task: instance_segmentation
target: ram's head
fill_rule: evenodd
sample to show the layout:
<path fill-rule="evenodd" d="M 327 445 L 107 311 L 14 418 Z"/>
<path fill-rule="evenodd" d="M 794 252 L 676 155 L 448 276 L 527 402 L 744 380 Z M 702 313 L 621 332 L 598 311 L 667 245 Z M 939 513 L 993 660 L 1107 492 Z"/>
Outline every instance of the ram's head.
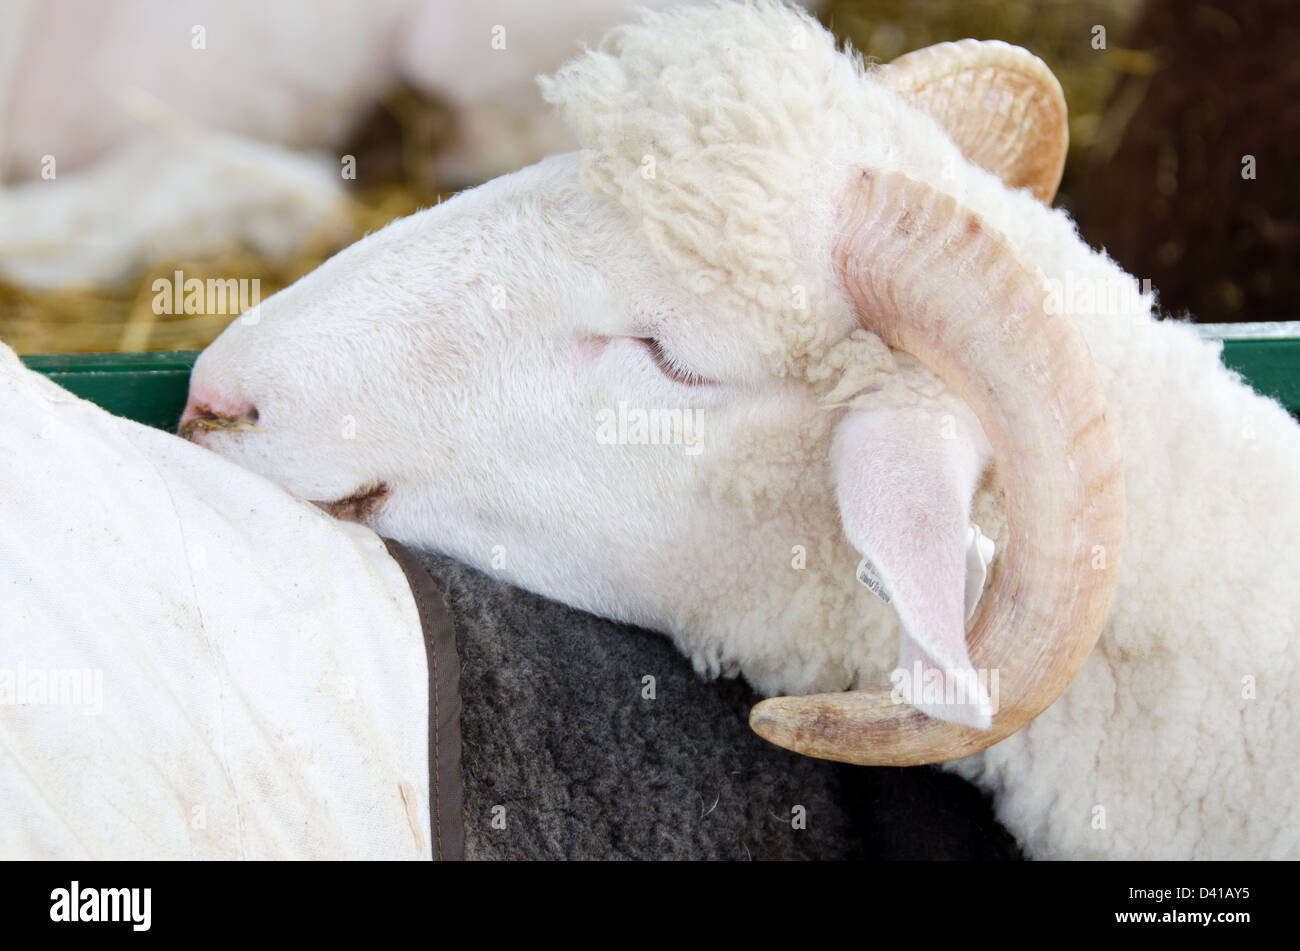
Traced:
<path fill-rule="evenodd" d="M 682 9 L 621 30 L 543 84 L 586 148 L 497 180 L 371 235 L 232 325 L 196 364 L 182 432 L 336 513 L 361 519 L 383 534 L 445 551 L 575 606 L 671 632 L 706 670 L 746 673 L 762 690 L 833 690 L 865 679 L 852 646 L 825 648 L 846 632 L 814 630 L 826 619 L 809 603 L 778 605 L 767 630 L 742 603 L 772 577 L 747 587 L 746 571 L 770 572 L 754 545 L 817 529 L 861 554 L 899 619 L 904 667 L 916 660 L 937 671 L 998 670 L 1001 707 L 897 704 L 887 688 L 765 701 L 752 719 L 763 736 L 809 754 L 859 762 L 908 763 L 954 758 L 981 749 L 1025 725 L 1063 691 L 1099 636 L 1113 593 L 1124 519 L 1120 457 L 1089 351 L 1069 320 L 1045 312 L 1042 274 L 962 196 L 977 193 L 1027 215 L 1053 196 L 1065 155 L 1065 108 L 1057 83 L 1034 56 L 999 43 L 943 44 L 867 70 L 806 15 L 769 3 Z M 1005 540 L 969 630 L 966 581 L 972 498 L 990 460 L 1005 500 Z M 836 526 L 801 519 L 825 505 L 837 512 Z M 657 446 L 667 418 L 684 445 Z"/>

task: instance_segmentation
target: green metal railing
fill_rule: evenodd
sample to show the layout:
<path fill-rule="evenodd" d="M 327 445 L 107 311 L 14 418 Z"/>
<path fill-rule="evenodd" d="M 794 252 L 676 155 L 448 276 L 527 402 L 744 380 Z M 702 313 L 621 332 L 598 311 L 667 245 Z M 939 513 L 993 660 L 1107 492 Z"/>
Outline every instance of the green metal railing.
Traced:
<path fill-rule="evenodd" d="M 44 374 L 56 383 L 78 396 L 95 403 L 108 411 L 160 429 L 175 431 L 186 401 L 190 373 L 199 351 L 164 351 L 136 353 L 49 354 L 25 356 L 21 358 L 28 367 Z"/>
<path fill-rule="evenodd" d="M 1292 413 L 1300 412 L 1300 322 L 1288 322 L 1196 325 L 1198 330 L 1204 337 L 1224 340 L 1223 363 L 1238 372 L 1260 393 L 1275 398 Z"/>
<path fill-rule="evenodd" d="M 21 358 L 29 367 L 43 373 L 73 393 L 94 402 L 109 411 L 164 430 L 175 431 L 185 402 L 189 375 L 199 352 L 195 351 L 172 351 L 168 352 L 34 355 Z M 1223 363 L 1237 371 L 1259 392 L 1276 398 L 1293 413 L 1300 412 L 1300 322 L 1283 323 L 1198 325 L 1203 336 L 1224 340 Z"/>

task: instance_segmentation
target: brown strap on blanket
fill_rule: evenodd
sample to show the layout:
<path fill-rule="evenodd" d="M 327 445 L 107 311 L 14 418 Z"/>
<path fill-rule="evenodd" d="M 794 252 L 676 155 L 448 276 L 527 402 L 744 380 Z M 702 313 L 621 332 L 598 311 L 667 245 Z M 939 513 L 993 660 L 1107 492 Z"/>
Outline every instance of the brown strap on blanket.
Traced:
<path fill-rule="evenodd" d="M 385 539 L 389 553 L 403 570 L 416 603 L 424 635 L 429 673 L 429 746 L 431 842 L 434 860 L 462 860 L 464 856 L 465 826 L 463 809 L 464 793 L 461 769 L 460 699 L 460 666 L 456 647 L 455 630 L 447 604 L 429 573 L 409 550 L 397 542 Z"/>

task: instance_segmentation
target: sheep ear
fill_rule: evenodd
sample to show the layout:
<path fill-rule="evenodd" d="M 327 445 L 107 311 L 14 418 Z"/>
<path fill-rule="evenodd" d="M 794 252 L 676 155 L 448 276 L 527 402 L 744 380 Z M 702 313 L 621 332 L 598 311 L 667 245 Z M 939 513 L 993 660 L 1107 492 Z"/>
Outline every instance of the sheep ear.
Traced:
<path fill-rule="evenodd" d="M 983 468 L 982 437 L 972 423 L 918 409 L 874 409 L 853 411 L 838 425 L 832 451 L 832 467 L 844 532 L 864 558 L 858 578 L 897 611 L 900 622 L 899 668 L 893 678 L 900 695 L 929 716 L 986 729 L 991 725 L 992 706 L 983 682 L 974 675 L 967 646 L 965 624 L 979 590 L 968 587 L 968 552 L 979 532 L 971 533 L 970 519 L 971 498 Z M 975 547 L 987 555 L 987 540 Z M 972 584 L 982 587 L 982 572 Z"/>
<path fill-rule="evenodd" d="M 1045 205 L 1052 202 L 1062 175 L 1068 144 L 1067 106 L 1059 83 L 1047 65 L 1027 50 L 998 41 L 965 40 L 938 44 L 903 55 L 879 70 L 880 79 L 914 107 L 932 116 L 947 132 L 968 160 L 998 175 L 1011 188 L 1030 188 Z"/>

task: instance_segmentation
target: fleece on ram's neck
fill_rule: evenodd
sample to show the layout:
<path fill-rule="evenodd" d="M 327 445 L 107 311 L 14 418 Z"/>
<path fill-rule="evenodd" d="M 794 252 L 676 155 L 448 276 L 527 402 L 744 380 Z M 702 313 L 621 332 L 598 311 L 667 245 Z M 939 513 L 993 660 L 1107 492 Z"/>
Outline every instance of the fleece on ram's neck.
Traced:
<path fill-rule="evenodd" d="M 837 405 L 908 399 L 940 411 L 944 398 L 927 372 L 858 333 L 828 267 L 837 199 L 854 165 L 901 171 L 957 198 L 1043 273 L 1045 299 L 1076 323 L 1092 352 L 1126 461 L 1127 542 L 1115 606 L 1095 652 L 1064 696 L 1025 731 L 953 767 L 998 794 L 999 814 L 1034 856 L 1295 856 L 1300 840 L 1232 805 L 1255 798 L 1262 814 L 1286 815 L 1297 748 L 1293 729 L 1277 721 L 1284 691 L 1300 672 L 1293 565 L 1300 563 L 1300 432 L 1279 405 L 1255 395 L 1221 368 L 1217 349 L 1186 327 L 1152 320 L 1153 297 L 1106 257 L 1080 241 L 1069 218 L 966 162 L 934 122 L 897 100 L 808 17 L 771 3 L 676 9 L 623 29 L 544 86 L 585 145 L 583 179 L 589 189 L 622 204 L 661 263 L 717 307 L 747 310 L 773 368 L 813 385 L 796 429 L 755 435 L 716 482 L 717 502 L 739 507 L 728 558 L 707 543 L 683 557 L 688 608 L 670 627 L 703 669 L 742 670 L 760 690 L 835 689 L 876 679 L 891 665 L 897 624 L 892 613 L 850 582 L 855 554 L 844 543 L 824 461 Z M 994 535 L 1004 516 L 994 473 L 974 498 L 974 518 Z M 790 563 L 795 545 L 807 545 L 807 571 Z M 712 600 L 699 591 L 718 582 L 735 586 Z"/>

